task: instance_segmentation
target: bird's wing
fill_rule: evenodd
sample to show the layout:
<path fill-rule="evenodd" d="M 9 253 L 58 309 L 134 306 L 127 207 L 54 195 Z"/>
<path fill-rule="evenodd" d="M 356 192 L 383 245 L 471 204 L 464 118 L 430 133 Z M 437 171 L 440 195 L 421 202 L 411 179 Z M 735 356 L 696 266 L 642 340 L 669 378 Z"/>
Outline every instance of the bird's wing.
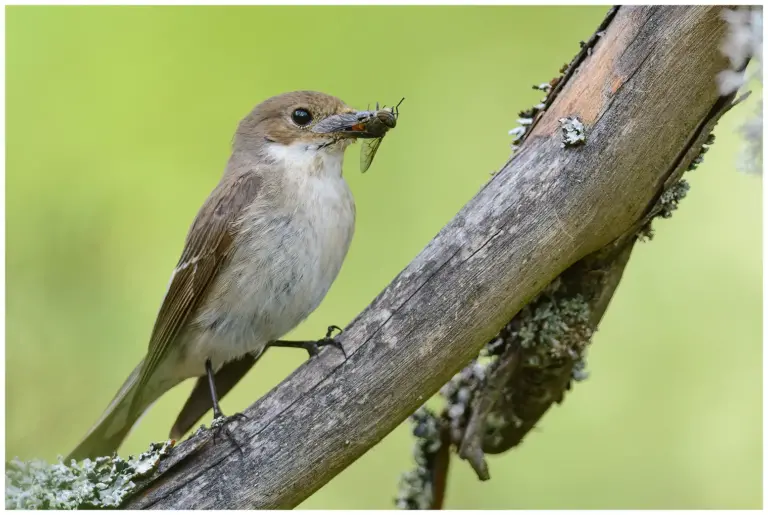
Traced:
<path fill-rule="evenodd" d="M 217 273 L 221 264 L 230 254 L 238 220 L 244 210 L 258 195 L 262 178 L 252 171 L 229 181 L 221 181 L 200 210 L 187 236 L 184 250 L 173 275 L 156 320 L 150 340 L 148 352 L 144 361 L 138 384 L 139 390 L 144 387 L 167 354 L 170 346 L 200 302 Z"/>

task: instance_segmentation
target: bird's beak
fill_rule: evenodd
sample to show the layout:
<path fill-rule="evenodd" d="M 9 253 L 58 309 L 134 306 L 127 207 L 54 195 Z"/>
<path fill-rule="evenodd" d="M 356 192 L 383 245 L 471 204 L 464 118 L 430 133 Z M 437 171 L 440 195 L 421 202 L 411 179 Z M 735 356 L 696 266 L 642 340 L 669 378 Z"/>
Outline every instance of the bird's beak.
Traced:
<path fill-rule="evenodd" d="M 366 122 L 371 119 L 373 113 L 369 111 L 354 111 L 332 115 L 318 122 L 311 130 L 316 133 L 321 134 L 330 134 L 341 135 L 353 138 L 372 138 L 381 137 L 381 133 L 371 133 L 366 128 Z"/>

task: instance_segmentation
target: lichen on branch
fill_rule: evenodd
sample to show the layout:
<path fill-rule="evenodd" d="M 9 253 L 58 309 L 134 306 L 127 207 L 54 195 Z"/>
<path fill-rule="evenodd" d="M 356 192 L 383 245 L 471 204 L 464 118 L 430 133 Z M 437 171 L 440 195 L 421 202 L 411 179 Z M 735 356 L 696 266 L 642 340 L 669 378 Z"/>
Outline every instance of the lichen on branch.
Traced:
<path fill-rule="evenodd" d="M 6 494 L 5 505 L 6 509 L 71 509 L 118 508 L 133 494 L 137 486 L 136 481 L 147 476 L 155 470 L 161 459 L 168 455 L 173 445 L 172 440 L 164 443 L 153 443 L 148 450 L 135 457 L 131 456 L 126 460 L 116 455 L 109 457 L 100 457 L 95 460 L 86 459 L 79 463 L 74 460 L 67 466 L 60 455 L 57 463 L 50 464 L 42 460 L 21 461 L 17 457 L 6 464 Z"/>

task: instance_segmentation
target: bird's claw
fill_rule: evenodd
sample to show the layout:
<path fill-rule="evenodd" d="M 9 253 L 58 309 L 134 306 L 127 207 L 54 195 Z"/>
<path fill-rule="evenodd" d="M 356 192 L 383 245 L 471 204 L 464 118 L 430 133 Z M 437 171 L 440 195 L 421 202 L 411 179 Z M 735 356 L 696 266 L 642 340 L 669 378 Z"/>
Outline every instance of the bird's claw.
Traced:
<path fill-rule="evenodd" d="M 328 327 L 325 337 L 317 342 L 317 347 L 328 346 L 332 346 L 340 350 L 346 359 L 347 355 L 343 346 L 339 341 L 335 339 L 332 335 L 334 331 L 338 331 L 338 336 L 342 334 L 343 330 L 339 327 L 335 325 L 332 325 Z"/>
<path fill-rule="evenodd" d="M 343 330 L 338 326 L 334 325 L 330 325 L 329 327 L 328 325 L 327 331 L 324 340 L 333 339 L 332 335 L 334 331 L 338 331 L 339 335 L 343 334 Z"/>
<path fill-rule="evenodd" d="M 347 356 L 342 344 L 332 337 L 333 331 L 338 331 L 339 335 L 344 331 L 336 325 L 332 325 L 328 327 L 325 337 L 315 342 L 307 342 L 305 347 L 311 358 L 317 356 L 321 347 L 328 346 L 332 346 L 340 350 L 346 359 Z"/>
<path fill-rule="evenodd" d="M 237 448 L 241 455 L 244 455 L 242 447 L 237 441 L 229 428 L 230 423 L 235 420 L 239 420 L 248 419 L 248 417 L 241 413 L 236 413 L 231 416 L 226 416 L 220 415 L 212 420 L 210 427 L 213 432 L 213 444 L 216 445 L 217 438 L 222 431 L 223 431 L 228 440 Z"/>

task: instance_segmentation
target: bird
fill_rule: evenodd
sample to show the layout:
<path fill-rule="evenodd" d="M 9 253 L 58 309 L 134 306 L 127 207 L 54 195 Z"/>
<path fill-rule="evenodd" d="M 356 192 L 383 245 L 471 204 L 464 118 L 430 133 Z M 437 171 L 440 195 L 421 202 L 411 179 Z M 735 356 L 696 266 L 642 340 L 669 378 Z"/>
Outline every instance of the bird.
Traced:
<path fill-rule="evenodd" d="M 170 438 L 179 439 L 212 407 L 216 418 L 223 417 L 217 401 L 245 375 L 268 346 L 303 348 L 313 357 L 323 345 L 339 345 L 330 332 L 316 342 L 292 342 L 279 340 L 317 308 L 337 276 L 348 251 L 354 233 L 356 206 L 350 189 L 342 174 L 343 153 L 355 139 L 381 137 L 380 131 L 367 132 L 365 123 L 371 112 L 355 110 L 337 97 L 316 91 L 292 91 L 262 101 L 239 123 L 232 142 L 232 152 L 220 180 L 202 205 L 187 234 L 181 256 L 172 273 L 150 337 L 147 353 L 122 385 L 108 407 L 67 459 L 93 459 L 115 453 L 140 416 L 163 394 L 189 377 L 198 380 L 171 431 Z"/>

